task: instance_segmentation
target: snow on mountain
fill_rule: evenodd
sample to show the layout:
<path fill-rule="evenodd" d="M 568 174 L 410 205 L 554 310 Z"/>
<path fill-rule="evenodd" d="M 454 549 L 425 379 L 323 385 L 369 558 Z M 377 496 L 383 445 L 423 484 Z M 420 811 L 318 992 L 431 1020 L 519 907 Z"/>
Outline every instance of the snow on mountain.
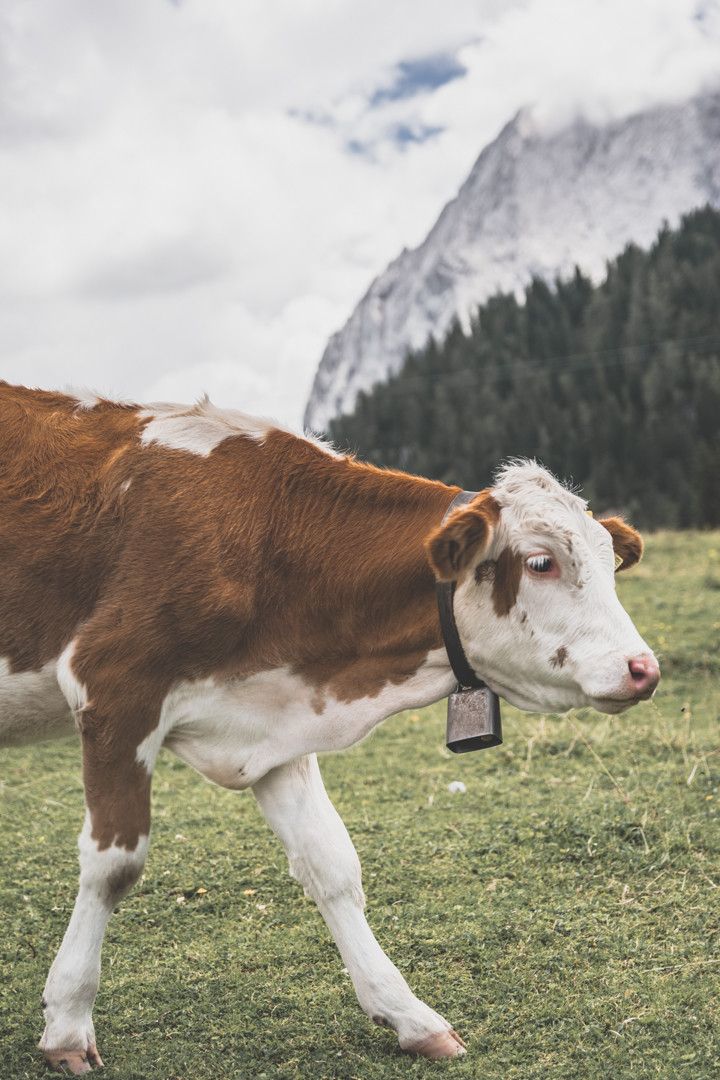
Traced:
<path fill-rule="evenodd" d="M 421 246 L 402 252 L 372 284 L 342 329 L 330 337 L 317 372 L 304 417 L 307 428 L 322 432 L 334 416 L 352 410 L 358 391 L 368 389 L 399 369 L 408 349 L 422 347 L 430 335 L 441 338 L 456 313 L 465 323 L 475 307 L 495 291 L 520 291 L 533 275 L 549 279 L 572 272 L 576 263 L 596 280 L 602 277 L 606 262 L 631 241 L 647 247 L 664 221 L 675 225 L 681 214 L 707 202 L 720 206 L 720 92 L 707 92 L 682 104 L 662 106 L 601 126 L 579 117 L 562 129 L 547 133 L 535 123 L 531 110 L 522 110 L 482 152 L 457 196 L 447 204 Z"/>

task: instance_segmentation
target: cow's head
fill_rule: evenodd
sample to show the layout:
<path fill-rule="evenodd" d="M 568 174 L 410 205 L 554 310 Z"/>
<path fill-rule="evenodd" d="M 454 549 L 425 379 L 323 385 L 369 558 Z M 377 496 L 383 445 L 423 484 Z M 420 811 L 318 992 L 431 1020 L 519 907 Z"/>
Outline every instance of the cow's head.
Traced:
<path fill-rule="evenodd" d="M 604 713 L 617 713 L 652 695 L 660 677 L 658 663 L 616 596 L 614 573 L 632 566 L 642 557 L 641 535 L 617 517 L 598 521 L 588 514 L 585 502 L 558 482 L 548 471 L 533 462 L 518 462 L 502 468 L 493 487 L 482 492 L 467 506 L 455 512 L 426 539 L 427 554 L 438 580 L 456 580 L 455 615 L 460 637 L 471 665 L 493 690 L 521 709 L 532 711 L 559 711 L 589 705 Z"/>

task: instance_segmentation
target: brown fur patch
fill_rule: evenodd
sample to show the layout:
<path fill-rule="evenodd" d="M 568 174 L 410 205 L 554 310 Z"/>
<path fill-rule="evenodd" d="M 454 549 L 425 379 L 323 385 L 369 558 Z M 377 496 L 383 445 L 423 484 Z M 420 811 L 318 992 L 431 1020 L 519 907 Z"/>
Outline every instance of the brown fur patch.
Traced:
<path fill-rule="evenodd" d="M 435 529 L 428 537 L 425 545 L 429 561 L 439 581 L 455 581 L 482 549 L 487 549 L 492 539 L 494 528 L 499 519 L 500 507 L 488 488 L 477 495 L 467 507 L 455 511 L 446 522 Z"/>
<path fill-rule="evenodd" d="M 599 519 L 599 523 L 607 529 L 611 536 L 615 553 L 623 560 L 617 568 L 618 572 L 627 569 L 639 562 L 642 556 L 644 544 L 641 536 L 634 528 L 618 517 L 613 517 L 604 519 Z"/>
<path fill-rule="evenodd" d="M 477 584 L 480 584 L 484 582 L 491 582 L 494 580 L 495 572 L 495 562 L 491 560 L 487 560 L 477 565 L 475 573 L 475 579 Z"/>
<path fill-rule="evenodd" d="M 107 898 L 113 904 L 117 904 L 129 891 L 138 879 L 141 872 L 139 866 L 129 861 L 108 875 L 104 882 L 104 887 Z"/>
<path fill-rule="evenodd" d="M 568 657 L 568 649 L 564 646 L 560 646 L 550 660 L 551 666 L 554 668 L 562 668 L 566 662 Z"/>
<path fill-rule="evenodd" d="M 509 614 L 516 602 L 524 565 L 523 557 L 508 547 L 503 550 L 496 561 L 496 566 L 492 593 L 494 610 L 498 616 L 504 616 Z"/>

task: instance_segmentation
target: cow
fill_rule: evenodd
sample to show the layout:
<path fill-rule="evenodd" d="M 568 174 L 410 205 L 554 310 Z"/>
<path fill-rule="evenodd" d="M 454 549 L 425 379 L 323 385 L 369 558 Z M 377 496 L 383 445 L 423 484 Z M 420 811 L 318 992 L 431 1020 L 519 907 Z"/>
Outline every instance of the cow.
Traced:
<path fill-rule="evenodd" d="M 287 852 L 291 873 L 317 903 L 341 954 L 364 1013 L 395 1032 L 403 1050 L 435 1060 L 464 1053 L 464 1042 L 445 1019 L 416 996 L 377 942 L 365 918 L 360 866 L 354 847 L 323 786 L 316 754 L 351 747 L 391 714 L 439 701 L 456 687 L 438 620 L 435 582 L 455 582 L 454 615 L 466 659 L 492 690 L 523 710 L 561 712 L 582 705 L 615 714 L 652 695 L 659 680 L 658 662 L 616 597 L 614 574 L 637 563 L 643 549 L 640 535 L 618 517 L 595 520 L 582 500 L 534 461 L 511 461 L 500 468 L 492 484 L 443 520 L 460 488 L 359 462 L 312 438 L 213 404 L 141 406 L 0 384 L 0 744 L 11 745 L 79 733 L 87 814 L 79 837 L 80 879 L 75 907 L 42 995 L 45 1029 L 39 1044 L 49 1064 L 80 1075 L 101 1064 L 92 1019 L 103 936 L 111 912 L 142 874 L 149 841 L 151 779 L 160 748 L 165 746 L 215 784 L 251 791 Z"/>

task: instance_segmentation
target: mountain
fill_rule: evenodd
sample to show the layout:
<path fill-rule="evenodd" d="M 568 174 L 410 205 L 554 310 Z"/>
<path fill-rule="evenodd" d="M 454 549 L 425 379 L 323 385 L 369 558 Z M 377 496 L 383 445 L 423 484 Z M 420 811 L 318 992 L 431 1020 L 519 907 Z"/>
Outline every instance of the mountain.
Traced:
<path fill-rule="evenodd" d="M 484 299 L 498 291 L 519 293 L 534 276 L 547 280 L 571 274 L 576 264 L 595 281 L 602 277 L 608 260 L 630 242 L 649 246 L 664 221 L 675 225 L 681 214 L 703 204 L 720 205 L 720 91 L 706 92 L 680 104 L 660 106 L 602 126 L 579 117 L 561 129 L 547 133 L 535 123 L 531 110 L 522 110 L 482 152 L 456 197 L 446 205 L 422 245 L 403 251 L 372 284 L 342 329 L 330 338 L 321 360 L 305 412 L 305 427 L 324 432 L 333 416 L 352 411 L 358 394 L 399 370 L 408 350 L 421 348 L 431 335 L 442 339 L 456 314 L 467 327 L 470 315 Z"/>

